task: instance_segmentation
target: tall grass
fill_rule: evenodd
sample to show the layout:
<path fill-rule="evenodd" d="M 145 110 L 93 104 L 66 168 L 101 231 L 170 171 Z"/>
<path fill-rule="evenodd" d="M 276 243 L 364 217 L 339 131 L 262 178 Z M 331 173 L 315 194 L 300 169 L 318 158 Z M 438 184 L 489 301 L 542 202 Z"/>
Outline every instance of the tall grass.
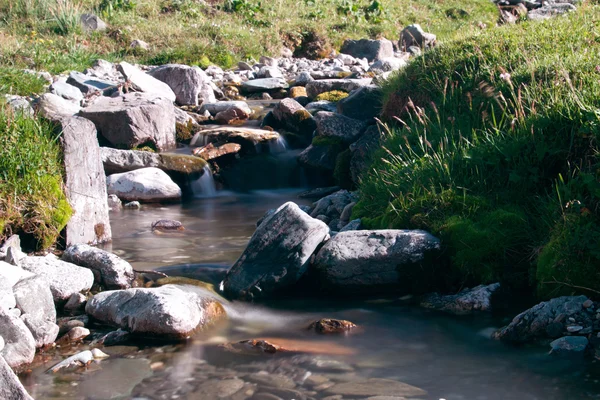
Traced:
<path fill-rule="evenodd" d="M 600 161 L 598 140 L 600 136 L 600 72 L 595 55 L 600 48 L 598 27 L 600 8 L 588 6 L 576 15 L 540 23 L 525 23 L 511 28 L 501 28 L 450 44 L 427 54 L 393 79 L 386 88 L 385 115 L 398 124 L 389 130 L 387 140 L 361 185 L 363 196 L 355 211 L 372 227 L 423 228 L 442 236 L 452 265 L 447 279 L 453 285 L 485 283 L 500 279 L 520 288 L 536 283 L 540 296 L 600 291 L 600 258 L 599 247 Z"/>

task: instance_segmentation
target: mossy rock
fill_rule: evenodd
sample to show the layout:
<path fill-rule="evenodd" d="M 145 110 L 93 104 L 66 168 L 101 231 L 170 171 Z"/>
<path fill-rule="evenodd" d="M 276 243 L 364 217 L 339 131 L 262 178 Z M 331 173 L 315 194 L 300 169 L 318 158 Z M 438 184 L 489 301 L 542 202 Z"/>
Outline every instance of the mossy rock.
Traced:
<path fill-rule="evenodd" d="M 194 135 L 194 127 L 193 123 L 190 119 L 186 124 L 176 123 L 176 138 L 177 142 L 184 143 L 189 143 Z"/>
<path fill-rule="evenodd" d="M 343 139 L 339 138 L 340 137 L 326 136 L 315 136 L 312 141 L 312 145 L 315 146 L 328 146 L 343 147 L 344 143 Z"/>
<path fill-rule="evenodd" d="M 348 149 L 347 149 L 341 153 L 337 156 L 336 163 L 333 175 L 337 185 L 344 189 L 351 190 L 354 188 L 354 183 L 351 176 L 350 169 L 350 164 L 352 156 L 352 152 Z"/>
<path fill-rule="evenodd" d="M 200 173 L 208 163 L 206 161 L 198 157 L 188 155 L 174 154 L 161 154 L 161 168 L 168 171 L 177 172 L 185 174 L 189 174 Z"/>
<path fill-rule="evenodd" d="M 346 92 L 338 90 L 334 90 L 332 91 L 331 91 L 319 94 L 315 99 L 317 101 L 324 101 L 337 102 L 349 96 L 350 95 Z"/>

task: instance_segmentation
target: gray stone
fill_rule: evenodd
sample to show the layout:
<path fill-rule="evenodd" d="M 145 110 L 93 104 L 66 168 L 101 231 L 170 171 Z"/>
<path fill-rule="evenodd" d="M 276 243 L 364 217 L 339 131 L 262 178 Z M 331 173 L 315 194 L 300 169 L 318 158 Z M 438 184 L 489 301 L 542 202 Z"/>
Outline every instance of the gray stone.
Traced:
<path fill-rule="evenodd" d="M 4 338 L 3 340 L 2 336 L 0 336 L 0 352 L 4 349 L 5 345 Z"/>
<path fill-rule="evenodd" d="M 4 400 L 34 400 L 27 392 L 14 372 L 2 356 L 0 356 L 0 398 Z"/>
<path fill-rule="evenodd" d="M 86 304 L 86 313 L 98 320 L 124 329 L 132 333 L 166 339 L 186 339 L 198 330 L 224 316 L 224 311 L 220 303 L 213 298 L 204 293 L 175 285 L 166 285 L 158 288 L 140 289 L 140 288 L 117 291 L 108 291 L 97 294 Z"/>
<path fill-rule="evenodd" d="M 1 275 L 0 276 L 0 309 L 7 311 L 15 308 L 16 304 L 16 300 L 12 289 L 13 285 L 8 279 Z"/>
<path fill-rule="evenodd" d="M 250 374 L 244 378 L 251 383 L 259 384 L 257 385 L 277 388 L 292 389 L 296 387 L 296 385 L 293 379 L 287 376 L 279 374 L 259 373 Z"/>
<path fill-rule="evenodd" d="M 86 296 L 80 293 L 76 293 L 72 294 L 64 307 L 64 311 L 73 315 L 78 314 L 83 311 L 87 300 Z"/>
<path fill-rule="evenodd" d="M 219 101 L 221 102 L 206 103 L 201 106 L 200 112 L 203 113 L 208 111 L 211 115 L 215 116 L 219 113 L 227 110 L 231 108 L 235 108 L 240 110 L 249 115 L 253 112 L 245 101 Z"/>
<path fill-rule="evenodd" d="M 316 122 L 318 136 L 330 137 L 340 139 L 345 143 L 349 144 L 357 140 L 367 127 L 365 122 L 347 117 L 339 114 L 322 111 L 316 114 L 314 118 Z"/>
<path fill-rule="evenodd" d="M 35 275 L 17 266 L 1 261 L 0 262 L 0 277 L 7 280 L 8 284 L 11 288 L 21 280 Z"/>
<path fill-rule="evenodd" d="M 99 31 L 106 31 L 107 27 L 106 23 L 100 19 L 97 15 L 89 13 L 91 14 L 81 14 L 80 19 L 80 24 L 83 30 L 88 32 Z"/>
<path fill-rule="evenodd" d="M 50 119 L 55 119 L 61 117 L 72 116 L 76 114 L 81 110 L 80 106 L 76 104 L 52 93 L 46 93 L 36 100 L 35 105 L 36 111 L 43 116 Z"/>
<path fill-rule="evenodd" d="M 0 261 L 3 261 L 7 254 L 9 248 L 14 248 L 18 250 L 19 251 L 21 251 L 20 237 L 17 235 L 11 235 L 0 247 Z"/>
<path fill-rule="evenodd" d="M 427 232 L 403 230 L 383 230 L 379 231 L 348 231 L 339 233 L 325 244 L 318 253 L 314 261 L 313 267 L 323 287 L 348 293 L 381 293 L 387 291 L 408 294 L 417 293 L 432 285 L 437 271 L 432 259 L 440 251 L 440 241 Z"/>
<path fill-rule="evenodd" d="M 583 303 L 588 300 L 586 296 L 563 296 L 539 304 L 516 316 L 511 323 L 494 334 L 494 337 L 501 340 L 517 343 L 524 343 L 542 339 L 553 338 L 558 338 L 567 332 L 567 325 L 574 325 L 569 320 L 570 317 L 581 326 L 585 327 L 592 326 L 593 322 L 592 317 L 583 306 Z"/>
<path fill-rule="evenodd" d="M 346 224 L 339 232 L 354 231 L 360 230 L 362 227 L 362 223 L 361 219 L 355 219 Z"/>
<path fill-rule="evenodd" d="M 342 214 L 347 206 L 358 201 L 358 196 L 354 193 L 345 190 L 341 190 L 332 194 L 322 198 L 315 203 L 310 215 L 313 217 L 320 215 L 325 215 L 329 220 L 338 219 L 342 220 Z"/>
<path fill-rule="evenodd" d="M 167 84 L 144 72 L 138 68 L 126 62 L 122 62 L 117 65 L 117 70 L 122 73 L 125 78 L 136 91 L 152 94 L 168 99 L 171 103 L 176 101 L 176 96 L 172 89 Z"/>
<path fill-rule="evenodd" d="M 122 201 L 115 195 L 108 195 L 107 201 L 109 209 L 110 210 L 112 211 L 122 209 L 123 207 Z"/>
<path fill-rule="evenodd" d="M 337 104 L 337 111 L 343 115 L 358 120 L 371 120 L 376 117 L 381 113 L 382 105 L 382 92 L 380 88 L 374 85 L 370 85 L 358 89 L 354 91 L 347 97 L 341 100 Z"/>
<path fill-rule="evenodd" d="M 273 215 L 267 216 L 260 226 L 256 230 L 243 254 L 228 272 L 223 284 L 225 293 L 234 298 L 257 298 L 269 296 L 293 286 L 302 276 L 307 269 L 310 258 L 319 245 L 329 237 L 329 229 L 324 223 L 311 217 L 300 209 L 296 204 L 288 202 L 276 210 Z"/>
<path fill-rule="evenodd" d="M 4 339 L 5 345 L 4 349 L 0 353 L 0 357 L 1 355 L 11 368 L 16 368 L 32 362 L 35 356 L 36 344 L 33 336 L 25 324 L 20 318 L 15 316 L 10 313 L 0 309 L 0 335 Z"/>
<path fill-rule="evenodd" d="M 314 79 L 310 73 L 310 72 L 306 71 L 302 71 L 296 76 L 295 81 L 295 85 L 298 86 L 305 86 L 310 82 L 314 81 Z"/>
<path fill-rule="evenodd" d="M 311 137 L 316 128 L 316 122 L 310 113 L 301 105 L 296 100 L 289 98 L 287 98 L 280 101 L 273 109 L 273 116 L 286 130 L 306 136 Z"/>
<path fill-rule="evenodd" d="M 336 164 L 337 157 L 342 151 L 339 146 L 329 145 L 312 145 L 312 144 L 301 152 L 298 158 L 298 162 L 302 165 L 313 168 L 330 172 L 334 171 Z"/>
<path fill-rule="evenodd" d="M 306 86 L 308 97 L 314 99 L 320 94 L 335 90 L 349 92 L 371 84 L 372 80 L 371 78 L 367 78 L 363 79 L 329 79 L 310 81 Z"/>
<path fill-rule="evenodd" d="M 108 175 L 116 173 L 121 173 L 149 167 L 159 167 L 161 164 L 161 159 L 160 154 L 146 151 L 126 150 L 122 150 L 105 147 L 101 147 L 100 152 L 105 172 Z"/>
<path fill-rule="evenodd" d="M 573 4 L 569 4 L 567 1 L 563 3 L 553 4 L 546 4 L 542 7 L 532 10 L 527 13 L 527 18 L 531 20 L 544 20 L 548 19 L 574 11 L 577 9 Z"/>
<path fill-rule="evenodd" d="M 20 114 L 26 117 L 34 117 L 34 110 L 31 104 L 27 98 L 21 96 L 13 95 L 4 95 L 5 98 L 8 105 L 15 113 Z"/>
<path fill-rule="evenodd" d="M 70 263 L 59 260 L 54 255 L 49 255 L 45 257 L 26 257 L 22 262 L 22 266 L 25 270 L 45 278 L 48 282 L 53 296 L 54 302 L 62 305 L 75 293 L 88 292 L 92 286 L 94 280 L 93 273 L 88 269 L 82 268 Z"/>
<path fill-rule="evenodd" d="M 408 26 L 402 30 L 398 44 L 401 49 L 408 49 L 412 46 L 416 46 L 420 48 L 428 48 L 432 47 L 436 45 L 436 35 L 430 33 L 426 33 L 419 24 L 414 24 Z"/>
<path fill-rule="evenodd" d="M 500 288 L 499 283 L 488 285 L 480 285 L 471 289 L 463 289 L 460 293 L 453 295 L 441 295 L 437 293 L 433 293 L 425 296 L 421 301 L 420 305 L 423 307 L 451 313 L 459 315 L 469 314 L 475 312 L 492 311 L 492 294 Z"/>
<path fill-rule="evenodd" d="M 80 89 L 62 80 L 58 80 L 50 85 L 50 92 L 65 99 L 74 103 L 80 105 L 84 98 L 82 93 Z"/>
<path fill-rule="evenodd" d="M 80 115 L 94 122 L 99 133 L 113 145 L 119 147 L 123 146 L 128 148 L 151 143 L 161 152 L 176 147 L 176 121 L 174 107 L 171 101 L 151 94 L 137 93 L 130 93 L 116 98 L 103 97 L 98 99 L 91 105 L 81 111 Z"/>
<path fill-rule="evenodd" d="M 393 57 L 394 53 L 393 43 L 390 41 L 385 39 L 373 40 L 366 39 L 356 40 L 347 39 L 343 44 L 340 53 L 348 54 L 356 58 L 365 58 L 370 62 L 376 61 L 384 58 Z"/>
<path fill-rule="evenodd" d="M 73 327 L 57 341 L 57 345 L 65 345 L 74 343 L 82 341 L 84 338 L 88 337 L 91 333 L 89 329 L 82 327 Z"/>
<path fill-rule="evenodd" d="M 314 114 L 315 113 L 321 111 L 333 112 L 337 112 L 337 105 L 338 103 L 325 100 L 319 100 L 321 101 L 316 101 L 306 104 L 305 108 L 310 112 Z"/>
<path fill-rule="evenodd" d="M 141 207 L 141 206 L 140 202 L 136 201 L 132 201 L 134 202 L 129 202 L 124 205 L 124 208 L 131 209 L 138 209 L 138 211 Z"/>
<path fill-rule="evenodd" d="M 114 174 L 107 177 L 108 193 L 117 195 L 121 199 L 128 201 L 157 202 L 161 202 L 180 201 L 182 192 L 178 185 L 174 183 L 168 175 L 160 169 L 151 167 L 119 174 Z"/>
<path fill-rule="evenodd" d="M 48 283 L 45 278 L 36 276 L 22 280 L 15 285 L 13 289 L 17 305 L 21 313 L 21 318 L 33 335 L 37 348 L 52 344 L 56 339 L 59 332 L 59 328 L 56 324 L 56 311 L 51 290 Z"/>
<path fill-rule="evenodd" d="M 386 379 L 379 379 L 373 378 L 363 381 L 356 381 L 339 383 L 325 390 L 324 393 L 330 395 L 341 395 L 351 397 L 387 396 L 414 397 L 422 397 L 427 396 L 427 392 L 419 388 L 402 382 Z"/>
<path fill-rule="evenodd" d="M 407 61 L 402 58 L 394 57 L 390 57 L 383 59 L 379 60 L 372 64 L 369 71 L 373 71 L 390 72 L 400 70 L 408 65 Z"/>
<path fill-rule="evenodd" d="M 589 345 L 589 342 L 587 338 L 582 336 L 568 336 L 557 339 L 550 343 L 551 349 L 550 353 L 553 354 L 563 355 L 566 354 L 581 354 L 585 352 Z"/>
<path fill-rule="evenodd" d="M 231 378 L 233 379 L 211 380 L 207 381 L 199 385 L 196 391 L 197 393 L 201 394 L 202 398 L 209 400 L 212 399 L 220 399 L 229 398 L 244 388 L 245 384 L 243 380 L 236 378 Z"/>
<path fill-rule="evenodd" d="M 136 50 L 141 50 L 146 51 L 150 49 L 150 44 L 144 41 L 136 39 L 137 40 L 133 40 L 130 45 L 130 48 Z"/>
<path fill-rule="evenodd" d="M 131 287 L 135 278 L 133 267 L 126 261 L 114 254 L 107 251 L 83 244 L 78 244 L 67 248 L 63 254 L 62 259 L 67 262 L 92 270 L 95 278 L 95 282 L 108 289 L 127 289 Z"/>
<path fill-rule="evenodd" d="M 210 78 L 200 68 L 177 64 L 167 64 L 154 69 L 149 72 L 149 75 L 167 84 L 175 94 L 177 103 L 181 105 L 198 105 L 199 103 L 212 103 L 216 101 L 210 82 Z"/>
<path fill-rule="evenodd" d="M 84 94 L 95 94 L 103 92 L 108 89 L 115 87 L 119 82 L 88 75 L 76 71 L 72 71 L 69 75 L 66 82 L 71 85 L 77 88 Z"/>
<path fill-rule="evenodd" d="M 89 317 L 86 315 L 80 315 L 75 317 L 65 317 L 57 319 L 57 323 L 59 326 L 59 335 L 64 335 L 72 329 L 76 327 L 86 327 L 89 323 Z"/>
<path fill-rule="evenodd" d="M 367 172 L 367 169 L 371 162 L 373 154 L 381 147 L 382 134 L 381 134 L 379 126 L 373 125 L 368 127 L 358 140 L 350 145 L 350 149 L 352 153 L 350 164 L 350 171 L 353 181 L 358 184 L 363 173 Z"/>
<path fill-rule="evenodd" d="M 62 130 L 60 141 L 63 151 L 63 161 L 65 176 L 65 191 L 70 204 L 74 212 L 66 227 L 66 244 L 85 243 L 98 244 L 112 240 L 112 234 L 109 217 L 109 211 L 107 201 L 106 179 L 101 159 L 96 130 L 93 123 L 83 118 L 77 117 L 61 118 L 60 123 Z"/>
<path fill-rule="evenodd" d="M 262 92 L 266 92 L 289 88 L 288 83 L 282 78 L 265 78 L 263 79 L 256 79 L 243 82 L 241 87 L 242 91 L 249 93 Z"/>

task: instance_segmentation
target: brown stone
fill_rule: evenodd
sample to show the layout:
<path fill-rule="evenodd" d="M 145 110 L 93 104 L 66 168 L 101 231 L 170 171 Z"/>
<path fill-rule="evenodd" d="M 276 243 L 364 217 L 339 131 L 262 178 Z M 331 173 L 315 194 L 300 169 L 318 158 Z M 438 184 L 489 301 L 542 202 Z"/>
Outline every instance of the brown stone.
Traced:
<path fill-rule="evenodd" d="M 318 333 L 322 334 L 343 333 L 347 332 L 357 327 L 354 323 L 345 320 L 329 319 L 322 319 L 312 323 L 309 327 L 309 330 L 314 330 Z"/>
<path fill-rule="evenodd" d="M 228 343 L 222 346 L 227 350 L 235 353 L 252 354 L 273 354 L 283 352 L 316 354 L 337 355 L 350 355 L 355 354 L 355 350 L 332 342 L 317 342 L 301 340 L 274 338 L 260 338 L 241 341 L 236 343 Z"/>
<path fill-rule="evenodd" d="M 301 86 L 295 86 L 290 89 L 290 97 L 293 98 L 301 97 L 305 97 L 307 96 L 307 92 L 305 87 Z"/>
<path fill-rule="evenodd" d="M 427 392 L 419 388 L 402 382 L 386 379 L 378 379 L 375 378 L 364 381 L 339 383 L 330 388 L 325 391 L 326 394 L 335 395 L 340 395 L 352 397 L 359 397 L 363 396 L 367 397 L 378 396 L 417 397 L 427 396 Z"/>
<path fill-rule="evenodd" d="M 227 143 L 223 145 L 217 147 L 210 143 L 207 145 L 199 148 L 195 148 L 192 152 L 194 155 L 208 161 L 224 156 L 228 154 L 234 154 L 238 153 L 241 149 L 241 145 L 236 143 Z"/>
<path fill-rule="evenodd" d="M 246 120 L 249 118 L 249 114 L 247 114 L 243 109 L 233 107 L 226 110 L 220 112 L 216 114 L 215 119 L 217 123 L 225 125 L 230 125 L 244 122 Z"/>

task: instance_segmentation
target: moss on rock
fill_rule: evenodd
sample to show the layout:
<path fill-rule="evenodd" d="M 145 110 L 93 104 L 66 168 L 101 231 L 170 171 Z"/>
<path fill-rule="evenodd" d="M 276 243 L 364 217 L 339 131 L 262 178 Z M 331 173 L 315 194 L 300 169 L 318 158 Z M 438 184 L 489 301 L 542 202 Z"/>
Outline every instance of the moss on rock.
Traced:
<path fill-rule="evenodd" d="M 338 90 L 334 90 L 328 92 L 322 93 L 317 96 L 315 100 L 318 101 L 324 101 L 337 102 L 349 96 L 350 95 L 346 92 Z"/>

